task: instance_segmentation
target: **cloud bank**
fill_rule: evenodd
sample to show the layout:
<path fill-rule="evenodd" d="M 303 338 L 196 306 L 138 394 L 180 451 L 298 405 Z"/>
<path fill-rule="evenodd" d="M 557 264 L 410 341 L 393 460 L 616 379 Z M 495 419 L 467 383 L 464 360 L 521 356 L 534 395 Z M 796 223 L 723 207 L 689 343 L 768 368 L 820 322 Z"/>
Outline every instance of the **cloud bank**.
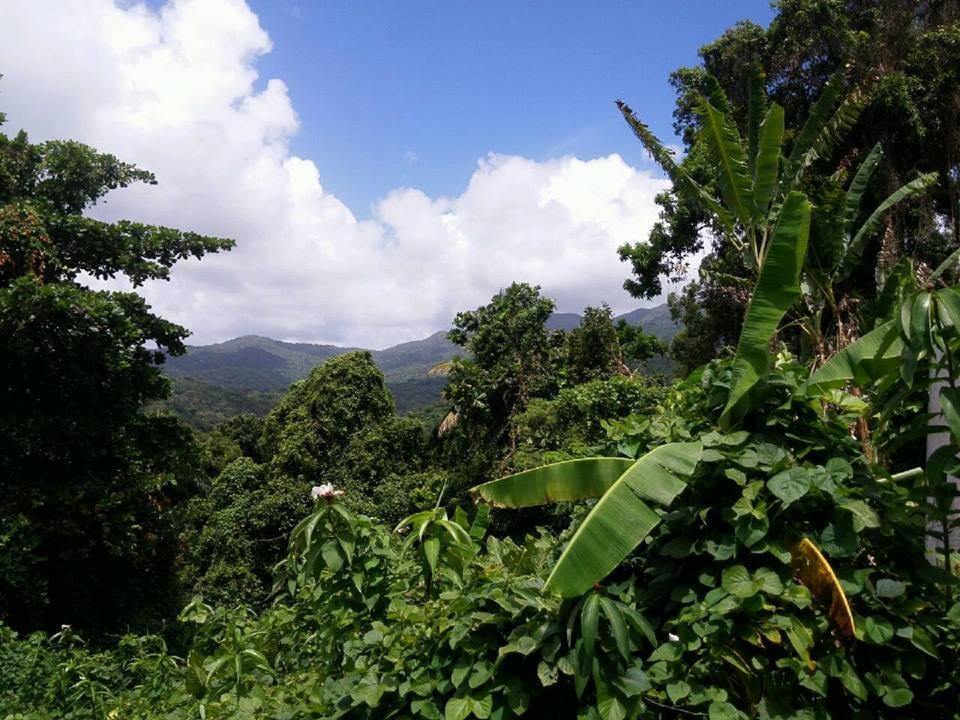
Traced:
<path fill-rule="evenodd" d="M 0 35 L 0 108 L 8 114 L 7 132 L 23 126 L 35 140 L 61 137 L 81 140 L 155 172 L 160 185 L 116 191 L 91 213 L 105 219 L 129 218 L 237 239 L 233 252 L 176 266 L 171 282 L 153 282 L 141 289 L 159 313 L 194 330 L 191 342 L 207 344 L 250 332 L 285 339 L 381 347 L 446 328 L 456 311 L 477 306 L 513 280 L 538 284 L 567 312 L 606 300 L 619 311 L 637 306 L 620 287 L 628 268 L 616 258 L 618 244 L 645 238 L 658 214 L 653 198 L 667 183 L 614 155 L 587 160 L 565 157 L 542 161 L 493 153 L 479 160 L 467 187 L 456 197 L 430 197 L 415 188 L 398 188 L 375 204 L 370 218 L 361 219 L 323 187 L 320 167 L 291 153 L 288 142 L 298 130 L 298 117 L 282 79 L 261 80 L 256 69 L 258 58 L 271 50 L 271 40 L 242 0 L 172 0 L 156 11 L 144 5 L 97 0 L 32 0 L 4 3 Z"/>

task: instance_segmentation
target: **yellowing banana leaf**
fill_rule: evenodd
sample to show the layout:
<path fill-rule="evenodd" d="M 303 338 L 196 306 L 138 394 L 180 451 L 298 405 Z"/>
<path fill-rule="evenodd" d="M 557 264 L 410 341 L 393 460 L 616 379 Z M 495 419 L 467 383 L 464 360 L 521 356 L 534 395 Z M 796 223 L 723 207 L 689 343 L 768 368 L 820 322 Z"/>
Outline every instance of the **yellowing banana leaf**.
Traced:
<path fill-rule="evenodd" d="M 571 501 L 601 497 L 621 475 L 635 463 L 633 459 L 600 457 L 595 457 L 558 462 L 511 475 L 477 486 L 470 491 L 472 495 L 494 506 L 516 508 L 533 506 L 562 501 Z"/>
<path fill-rule="evenodd" d="M 800 273 L 806 252 L 810 224 L 811 208 L 806 196 L 799 192 L 790 192 L 781 209 L 779 219 L 762 262 L 759 276 L 747 310 L 733 365 L 733 379 L 729 399 L 720 419 L 721 428 L 728 428 L 743 416 L 750 407 L 748 394 L 757 383 L 766 377 L 769 367 L 769 346 L 784 315 L 790 308 L 800 293 Z"/>
<path fill-rule="evenodd" d="M 806 385 L 808 396 L 820 396 L 832 389 L 851 383 L 864 387 L 869 385 L 892 369 L 898 364 L 903 345 L 898 333 L 895 321 L 891 320 L 880 325 L 844 348 L 808 378 Z"/>
<path fill-rule="evenodd" d="M 855 636 L 855 621 L 847 598 L 831 566 L 818 549 L 807 537 L 791 549 L 792 563 L 797 578 L 824 607 L 828 608 L 830 622 L 838 639 L 851 641 Z"/>
<path fill-rule="evenodd" d="M 682 492 L 701 458 L 702 446 L 700 442 L 665 444 L 645 454 L 622 474 L 591 510 L 568 544 L 547 581 L 546 588 L 565 597 L 574 597 L 582 594 L 616 568 L 640 543 L 659 522 L 661 516 L 646 501 L 666 507 Z"/>

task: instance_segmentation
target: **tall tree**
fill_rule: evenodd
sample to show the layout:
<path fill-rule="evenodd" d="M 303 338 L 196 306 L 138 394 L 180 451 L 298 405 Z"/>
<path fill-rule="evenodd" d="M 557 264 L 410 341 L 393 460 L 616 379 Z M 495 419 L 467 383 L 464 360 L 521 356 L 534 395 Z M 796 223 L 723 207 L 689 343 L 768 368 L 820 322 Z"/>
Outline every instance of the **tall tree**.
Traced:
<path fill-rule="evenodd" d="M 169 417 L 145 417 L 143 406 L 166 395 L 169 386 L 159 370 L 166 354 L 183 354 L 187 330 L 152 313 L 148 304 L 135 292 L 94 291 L 77 281 L 85 275 L 103 279 L 124 276 L 137 286 L 149 279 L 166 279 L 177 260 L 231 248 L 232 241 L 133 222 L 104 223 L 82 214 L 110 191 L 137 182 L 156 183 L 153 174 L 74 141 L 32 143 L 22 131 L 12 139 L 0 133 L 0 505 L 0 618 L 23 628 L 75 624 L 97 630 L 155 623 L 178 602 L 172 584 L 176 548 L 171 506 L 188 487 L 196 469 L 191 433 Z"/>

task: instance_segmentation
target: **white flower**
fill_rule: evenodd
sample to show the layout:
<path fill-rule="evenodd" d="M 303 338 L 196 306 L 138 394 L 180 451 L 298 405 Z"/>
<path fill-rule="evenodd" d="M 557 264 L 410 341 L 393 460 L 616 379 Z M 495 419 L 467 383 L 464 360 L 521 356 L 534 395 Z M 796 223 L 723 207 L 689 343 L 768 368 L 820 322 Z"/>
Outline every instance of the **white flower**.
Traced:
<path fill-rule="evenodd" d="M 680 640 L 679 636 L 673 633 L 669 633 L 668 636 L 669 641 L 673 642 L 677 642 Z"/>
<path fill-rule="evenodd" d="M 313 500 L 320 498 L 331 500 L 344 494 L 344 491 L 335 489 L 331 483 L 325 483 L 318 486 L 313 486 L 310 495 Z"/>

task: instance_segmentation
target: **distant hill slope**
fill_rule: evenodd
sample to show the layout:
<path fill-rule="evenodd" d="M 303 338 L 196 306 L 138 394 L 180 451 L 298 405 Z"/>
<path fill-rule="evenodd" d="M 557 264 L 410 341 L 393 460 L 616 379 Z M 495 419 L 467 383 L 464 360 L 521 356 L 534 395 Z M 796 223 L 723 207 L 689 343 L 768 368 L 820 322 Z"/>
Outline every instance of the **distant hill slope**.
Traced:
<path fill-rule="evenodd" d="M 284 342 L 249 334 L 218 344 L 189 347 L 185 356 L 168 358 L 163 370 L 175 380 L 172 398 L 163 404 L 198 427 L 207 426 L 234 408 L 239 412 L 252 411 L 261 414 L 268 409 L 270 399 L 285 391 L 290 384 L 307 376 L 312 369 L 329 358 L 357 349 L 326 345 Z M 401 412 L 424 407 L 438 401 L 445 382 L 442 378 L 427 377 L 429 368 L 453 357 L 461 349 L 448 340 L 444 331 L 439 331 L 426 338 L 371 352 L 374 359 L 384 373 Z M 679 328 L 670 319 L 666 304 L 651 308 L 642 308 L 617 317 L 642 326 L 645 331 L 670 340 Z M 555 313 L 546 324 L 552 329 L 571 330 L 581 322 L 581 316 L 575 313 Z M 218 388 L 228 391 L 218 395 Z"/>

